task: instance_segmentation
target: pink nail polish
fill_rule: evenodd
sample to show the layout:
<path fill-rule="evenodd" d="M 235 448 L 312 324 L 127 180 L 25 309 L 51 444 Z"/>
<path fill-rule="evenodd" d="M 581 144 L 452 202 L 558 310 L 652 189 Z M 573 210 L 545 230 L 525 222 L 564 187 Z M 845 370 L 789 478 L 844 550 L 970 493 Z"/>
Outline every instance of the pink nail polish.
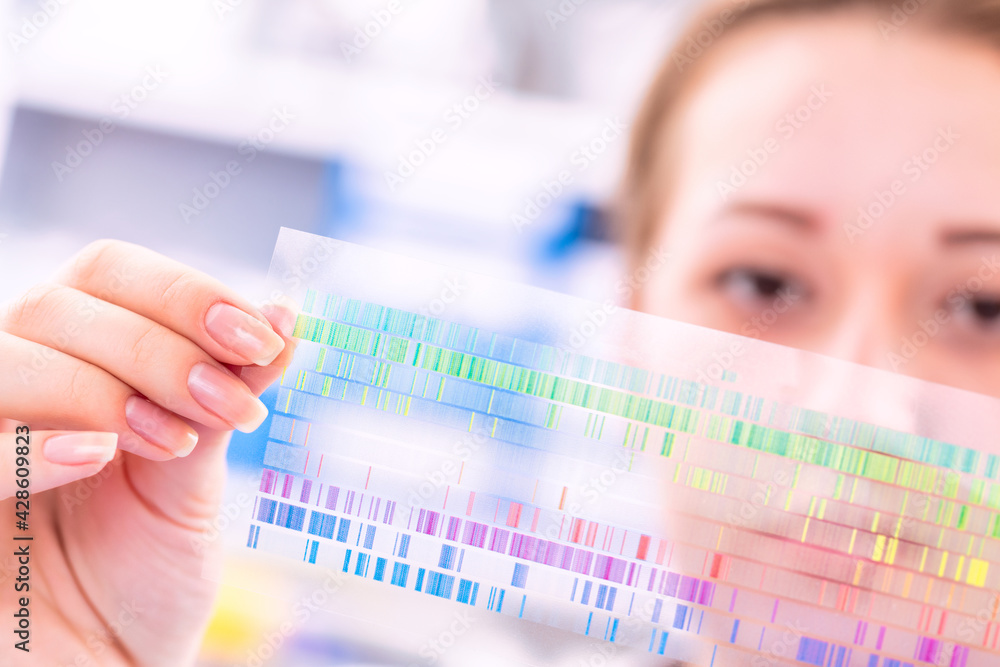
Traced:
<path fill-rule="evenodd" d="M 230 304 L 220 302 L 212 306 L 206 314 L 205 325 L 208 332 L 221 346 L 257 365 L 266 366 L 274 360 L 284 347 L 284 341 L 266 324 Z"/>
<path fill-rule="evenodd" d="M 207 363 L 197 363 L 190 372 L 188 379 L 188 387 L 194 399 L 203 407 L 243 432 L 252 432 L 266 419 L 268 412 L 263 403 L 252 394 L 243 382 L 231 375 Z"/>
<path fill-rule="evenodd" d="M 159 406 L 139 396 L 132 396 L 126 402 L 125 409 L 127 422 L 130 428 L 147 441 L 157 445 L 180 457 L 187 456 L 194 448 L 198 440 L 197 433 L 178 418 Z"/>
<path fill-rule="evenodd" d="M 45 442 L 43 448 L 43 455 L 49 462 L 61 465 L 84 465 L 103 464 L 112 460 L 117 450 L 117 434 L 113 433 L 93 432 L 82 432 L 49 437 Z"/>

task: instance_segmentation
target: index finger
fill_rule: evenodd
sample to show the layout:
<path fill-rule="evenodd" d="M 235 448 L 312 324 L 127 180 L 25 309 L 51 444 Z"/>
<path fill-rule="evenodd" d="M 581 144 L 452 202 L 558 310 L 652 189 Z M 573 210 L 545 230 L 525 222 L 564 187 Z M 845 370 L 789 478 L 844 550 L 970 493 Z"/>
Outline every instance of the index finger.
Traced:
<path fill-rule="evenodd" d="M 141 315 L 186 337 L 220 362 L 233 365 L 269 365 L 284 348 L 284 342 L 257 308 L 216 279 L 143 247 L 119 241 L 104 240 L 90 243 L 55 278 L 59 282 Z"/>

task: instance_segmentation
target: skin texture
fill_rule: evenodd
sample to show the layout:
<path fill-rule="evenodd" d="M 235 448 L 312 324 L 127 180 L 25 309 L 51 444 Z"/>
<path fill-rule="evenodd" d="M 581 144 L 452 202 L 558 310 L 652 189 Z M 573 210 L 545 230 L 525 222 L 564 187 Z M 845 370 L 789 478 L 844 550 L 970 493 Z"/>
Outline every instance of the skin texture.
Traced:
<path fill-rule="evenodd" d="M 733 33 L 702 61 L 669 137 L 677 151 L 669 190 L 672 194 L 654 241 L 673 255 L 634 298 L 635 309 L 775 342 L 1000 397 L 1000 180 L 1000 130 L 994 118 L 1000 103 L 1000 52 L 965 37 L 929 32 L 916 22 L 886 39 L 877 29 L 877 16 L 858 11 L 836 15 L 769 20 Z"/>
<path fill-rule="evenodd" d="M 87 247 L 48 285 L 34 289 L 0 315 L 0 346 L 4 351 L 0 370 L 5 388 L 0 398 L 0 415 L 31 425 L 31 620 L 33 631 L 30 655 L 18 655 L 19 664 L 56 665 L 182 665 L 192 663 L 212 607 L 216 585 L 202 577 L 202 568 L 221 546 L 211 539 L 209 522 L 216 517 L 226 473 L 226 448 L 233 425 L 254 428 L 256 395 L 277 378 L 293 352 L 289 337 L 295 314 L 285 306 L 268 307 L 261 312 L 217 281 L 147 250 L 117 242 L 99 242 Z M 268 362 L 276 339 L 281 354 L 262 367 L 214 340 L 205 325 L 210 308 L 220 302 L 231 304 L 259 322 L 272 347 L 261 359 Z M 114 458 L 108 463 L 61 465 L 48 460 L 51 434 L 46 429 L 68 432 L 108 431 Z M 209 363 L 233 382 L 216 409 L 229 414 L 229 421 L 201 406 L 187 383 L 188 372 L 198 363 Z M 164 409 L 139 423 L 140 430 L 157 435 L 155 443 L 137 434 L 126 417 L 126 402 L 138 392 Z M 16 576 L 16 562 L 6 553 L 0 560 L 0 579 L 4 588 L 0 611 L 8 619 L 14 612 L 15 598 L 6 592 Z M 14 422 L 8 421 L 0 440 L 4 452 L 15 452 Z M 14 479 L 13 456 L 4 456 L 2 479 Z M 3 522 L 1 540 L 11 545 L 12 520 Z M 4 515 L 14 516 L 14 498 L 2 501 Z M 25 372 L 44 350 L 37 376 Z M 0 490 L 5 499 L 17 490 L 9 484 Z M 65 339 L 52 335 L 55 330 L 69 332 Z"/>

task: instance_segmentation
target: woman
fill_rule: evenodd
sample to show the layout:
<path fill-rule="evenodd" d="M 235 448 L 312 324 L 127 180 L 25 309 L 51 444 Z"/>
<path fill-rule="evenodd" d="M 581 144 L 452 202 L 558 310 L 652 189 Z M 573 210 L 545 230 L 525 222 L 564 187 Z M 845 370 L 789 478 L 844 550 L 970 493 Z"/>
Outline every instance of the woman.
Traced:
<path fill-rule="evenodd" d="M 634 129 L 630 173 L 626 185 L 628 243 L 634 262 L 641 263 L 650 248 L 668 247 L 672 258 L 632 300 L 638 310 L 769 340 L 1000 397 L 1000 221 L 1000 134 L 992 117 L 1000 98 L 1000 3 L 987 0 L 935 1 L 766 0 L 717 3 L 697 20 L 662 67 Z"/>
<path fill-rule="evenodd" d="M 1000 3 L 989 0 L 738 0 L 714 4 L 695 20 L 660 69 L 635 128 L 624 210 L 631 258 L 641 265 L 647 254 L 667 246 L 672 259 L 632 297 L 635 308 L 1000 396 L 1000 146 L 994 109 L 1000 108 Z M 214 589 L 200 578 L 202 550 L 191 547 L 217 506 L 227 428 L 258 424 L 263 412 L 250 398 L 275 378 L 287 356 L 290 313 L 279 309 L 260 314 L 216 282 L 145 251 L 111 242 L 89 247 L 62 276 L 61 287 L 36 289 L 2 319 L 3 415 L 50 429 L 112 431 L 66 445 L 33 433 L 34 491 L 59 485 L 58 492 L 34 497 L 31 512 L 37 543 L 62 546 L 33 554 L 32 623 L 59 631 L 62 642 L 33 647 L 37 659 L 47 651 L 61 661 L 82 655 L 100 664 L 185 664 L 196 651 Z M 128 634 L 106 630 L 130 603 L 135 609 Z M 69 326 L 92 310 L 92 327 Z M 140 352 L 123 360 L 110 351 L 118 347 Z M 94 488 L 77 481 L 102 469 Z M 117 447 L 131 453 L 106 466 Z M 23 385 L 18 372 L 38 366 Z M 150 367 L 157 369 L 157 383 L 146 385 Z M 86 487 L 87 503 L 72 501 Z M 53 416 L 54 404 L 69 412 Z"/>

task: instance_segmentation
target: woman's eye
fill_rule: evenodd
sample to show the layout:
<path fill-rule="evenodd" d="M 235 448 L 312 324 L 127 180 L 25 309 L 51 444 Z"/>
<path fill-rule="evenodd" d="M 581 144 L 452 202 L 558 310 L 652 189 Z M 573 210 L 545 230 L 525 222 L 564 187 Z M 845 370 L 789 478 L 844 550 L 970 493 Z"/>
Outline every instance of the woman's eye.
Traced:
<path fill-rule="evenodd" d="M 958 319 L 967 327 L 971 327 L 981 332 L 985 331 L 989 333 L 1000 332 L 1000 296 L 966 296 L 957 304 L 956 313 Z"/>
<path fill-rule="evenodd" d="M 717 284 L 735 298 L 745 302 L 768 302 L 783 296 L 790 297 L 801 296 L 802 288 L 798 281 L 777 272 L 747 268 L 739 268 L 726 271 L 717 278 Z"/>
<path fill-rule="evenodd" d="M 970 306 L 977 321 L 986 326 L 994 326 L 1000 323 L 1000 298 L 995 298 L 991 299 L 973 299 Z"/>

